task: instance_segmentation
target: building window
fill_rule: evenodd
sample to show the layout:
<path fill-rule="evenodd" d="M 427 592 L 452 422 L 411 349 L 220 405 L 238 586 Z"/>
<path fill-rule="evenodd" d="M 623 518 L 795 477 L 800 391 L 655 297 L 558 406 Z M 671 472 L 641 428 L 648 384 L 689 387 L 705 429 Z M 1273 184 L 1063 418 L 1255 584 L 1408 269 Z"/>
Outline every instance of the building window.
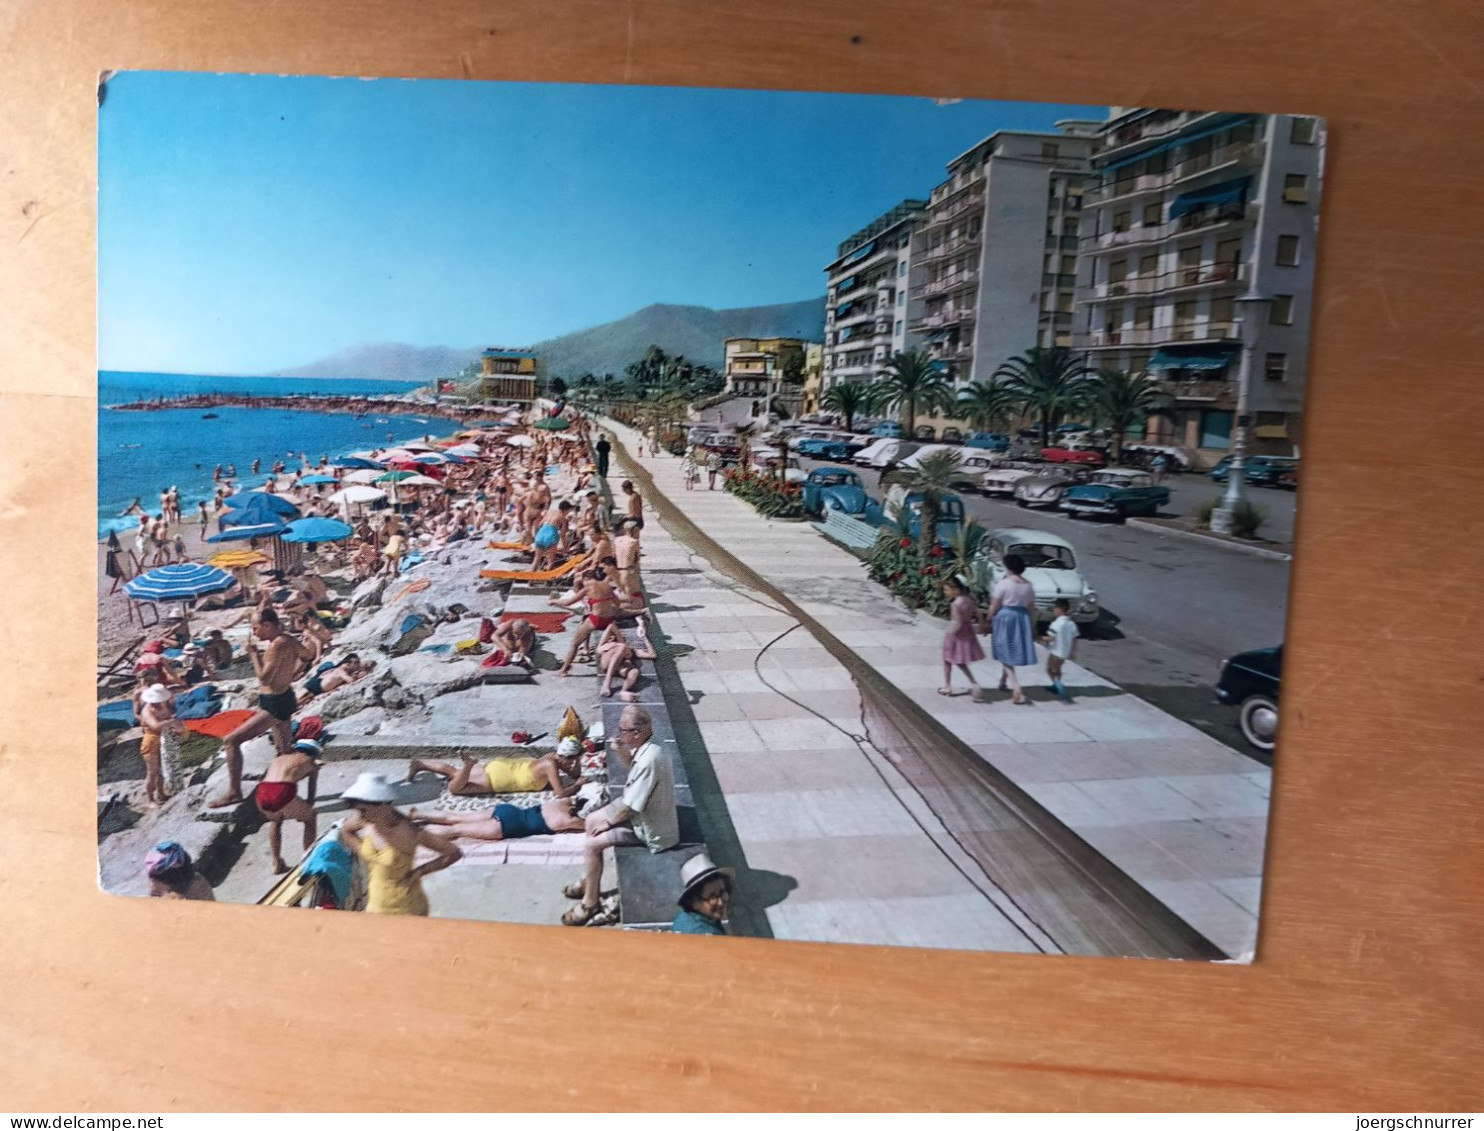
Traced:
<path fill-rule="evenodd" d="M 1270 308 L 1270 323 L 1276 325 L 1293 325 L 1293 295 L 1275 295 Z"/>
<path fill-rule="evenodd" d="M 1287 361 L 1286 354 L 1270 352 L 1265 355 L 1264 370 L 1264 380 L 1275 382 L 1283 382 L 1286 378 L 1286 369 Z"/>
<path fill-rule="evenodd" d="M 1056 347 L 1070 348 L 1073 343 L 1073 336 L 1068 333 L 1058 332 L 1053 340 Z"/>
<path fill-rule="evenodd" d="M 1307 176 L 1302 174 L 1285 174 L 1284 181 L 1283 201 L 1290 203 L 1307 203 L 1309 198 L 1307 180 Z"/>
<path fill-rule="evenodd" d="M 897 297 L 897 305 L 901 306 L 905 305 L 906 297 L 906 292 L 900 292 Z"/>
<path fill-rule="evenodd" d="M 1148 304 L 1135 307 L 1134 328 L 1140 330 L 1149 330 L 1153 328 L 1154 310 L 1153 304 Z"/>
<path fill-rule="evenodd" d="M 900 336 L 903 332 L 904 322 L 898 319 L 895 323 L 895 334 Z"/>
<path fill-rule="evenodd" d="M 1200 439 L 1199 446 L 1206 449 L 1225 450 L 1229 448 L 1233 419 L 1233 412 L 1225 410 L 1203 410 L 1200 419 Z"/>
<path fill-rule="evenodd" d="M 1076 237 L 1079 233 L 1079 220 L 1076 218 L 1069 217 L 1062 220 L 1062 236 Z"/>
<path fill-rule="evenodd" d="M 1115 232 L 1125 232 L 1129 230 L 1130 224 L 1130 212 L 1126 210 L 1113 213 L 1112 224 L 1112 230 Z"/>
<path fill-rule="evenodd" d="M 1073 313 L 1073 294 L 1070 292 L 1058 292 L 1056 302 L 1056 312 L 1068 314 Z"/>
<path fill-rule="evenodd" d="M 1159 266 L 1159 253 L 1143 255 L 1139 260 L 1138 276 L 1144 278 L 1152 277 L 1158 274 Z"/>
<path fill-rule="evenodd" d="M 1310 117 L 1294 117 L 1291 122 L 1290 143 L 1296 145 L 1311 145 L 1315 143 L 1317 135 L 1317 120 Z"/>
<path fill-rule="evenodd" d="M 1299 237 L 1294 235 L 1279 235 L 1277 243 L 1276 264 L 1282 266 L 1295 266 L 1299 265 L 1300 245 Z"/>
<path fill-rule="evenodd" d="M 1077 265 L 1076 257 L 1071 255 L 1063 255 L 1060 259 L 1060 273 L 1066 275 L 1073 275 L 1076 273 Z"/>
<path fill-rule="evenodd" d="M 903 276 L 907 274 L 908 269 L 908 265 L 906 262 L 902 262 L 899 266 L 898 273 L 899 276 Z"/>
<path fill-rule="evenodd" d="M 1147 227 L 1156 226 L 1161 223 L 1162 211 L 1162 205 L 1157 202 L 1146 205 L 1143 212 L 1143 225 Z"/>
<path fill-rule="evenodd" d="M 1052 159 L 1056 158 L 1059 153 L 1059 147 L 1057 143 L 1047 142 L 1043 142 L 1041 146 L 1041 154 L 1043 158 Z"/>

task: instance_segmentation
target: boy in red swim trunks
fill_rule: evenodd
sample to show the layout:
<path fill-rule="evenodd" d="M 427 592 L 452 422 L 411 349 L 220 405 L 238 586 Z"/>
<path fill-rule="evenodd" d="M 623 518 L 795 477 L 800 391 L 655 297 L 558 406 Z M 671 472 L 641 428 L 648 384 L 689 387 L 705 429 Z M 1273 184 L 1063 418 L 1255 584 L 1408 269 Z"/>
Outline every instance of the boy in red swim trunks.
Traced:
<path fill-rule="evenodd" d="M 300 740 L 289 753 L 277 756 L 268 768 L 253 795 L 260 813 L 270 824 L 269 836 L 274 874 L 284 874 L 290 869 L 281 856 L 282 822 L 289 818 L 304 823 L 303 849 L 307 854 L 317 838 L 317 813 L 313 804 L 320 746 L 316 741 Z M 298 781 L 309 780 L 306 799 L 298 797 Z"/>

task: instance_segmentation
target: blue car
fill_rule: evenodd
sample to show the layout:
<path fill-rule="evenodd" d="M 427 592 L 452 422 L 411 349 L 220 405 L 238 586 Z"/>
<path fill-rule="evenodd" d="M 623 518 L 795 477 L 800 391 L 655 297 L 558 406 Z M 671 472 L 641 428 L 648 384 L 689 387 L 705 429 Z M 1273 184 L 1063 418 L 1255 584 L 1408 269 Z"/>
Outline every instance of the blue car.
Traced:
<path fill-rule="evenodd" d="M 859 474 L 852 469 L 824 465 L 812 470 L 803 484 L 802 505 L 807 514 L 821 515 L 828 510 L 837 510 L 854 517 L 861 517 L 866 513 L 868 498 Z"/>
<path fill-rule="evenodd" d="M 1255 455 L 1246 457 L 1244 464 L 1244 478 L 1246 482 L 1256 485 L 1276 486 L 1280 475 L 1297 469 L 1298 460 L 1291 457 L 1282 457 Z M 1227 482 L 1231 457 L 1225 455 L 1208 473 L 1215 482 Z"/>
<path fill-rule="evenodd" d="M 891 488 L 884 503 L 871 500 L 867 503 L 865 519 L 876 525 L 885 524 L 893 507 L 906 515 L 909 535 L 915 539 L 920 537 L 922 530 L 921 511 L 923 496 L 921 492 L 907 492 L 905 487 L 899 484 Z M 966 519 L 964 504 L 959 496 L 950 493 L 939 498 L 937 529 L 939 543 L 947 546 L 951 537 L 961 529 Z"/>
<path fill-rule="evenodd" d="M 1008 451 L 1010 444 L 1010 438 L 1004 434 L 992 432 L 972 432 L 964 442 L 964 447 L 981 449 L 999 453 Z"/>
<path fill-rule="evenodd" d="M 793 445 L 794 451 L 801 455 L 830 460 L 848 460 L 865 447 L 864 443 L 857 440 L 847 440 L 840 438 L 816 437 L 802 440 Z"/>
<path fill-rule="evenodd" d="M 871 429 L 870 434 L 881 438 L 905 438 L 905 434 L 901 424 L 895 421 L 887 421 L 876 425 Z"/>

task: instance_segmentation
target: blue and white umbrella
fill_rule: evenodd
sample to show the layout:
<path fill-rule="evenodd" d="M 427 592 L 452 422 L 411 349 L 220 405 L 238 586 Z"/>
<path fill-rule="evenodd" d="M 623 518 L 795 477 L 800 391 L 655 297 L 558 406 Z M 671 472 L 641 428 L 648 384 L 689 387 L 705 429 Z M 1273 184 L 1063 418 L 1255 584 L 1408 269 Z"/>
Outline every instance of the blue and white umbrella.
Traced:
<path fill-rule="evenodd" d="M 308 517 L 293 521 L 282 535 L 283 541 L 291 543 L 316 543 L 342 540 L 353 533 L 352 526 L 337 520 L 321 517 Z"/>
<path fill-rule="evenodd" d="M 235 494 L 225 499 L 224 504 L 227 508 L 239 513 L 256 511 L 270 516 L 278 515 L 290 518 L 299 516 L 299 510 L 291 501 L 278 495 L 255 490 Z"/>
<path fill-rule="evenodd" d="M 152 601 L 182 601 L 229 588 L 236 582 L 231 574 L 219 568 L 199 563 L 179 563 L 159 567 L 126 582 L 124 589 L 132 599 Z"/>
<path fill-rule="evenodd" d="M 379 469 L 384 468 L 384 464 L 373 460 L 357 457 L 346 456 L 334 461 L 335 466 L 348 469 Z"/>
<path fill-rule="evenodd" d="M 334 476 L 326 475 L 313 475 L 305 477 L 301 481 L 303 484 L 310 485 L 334 484 L 339 482 Z"/>

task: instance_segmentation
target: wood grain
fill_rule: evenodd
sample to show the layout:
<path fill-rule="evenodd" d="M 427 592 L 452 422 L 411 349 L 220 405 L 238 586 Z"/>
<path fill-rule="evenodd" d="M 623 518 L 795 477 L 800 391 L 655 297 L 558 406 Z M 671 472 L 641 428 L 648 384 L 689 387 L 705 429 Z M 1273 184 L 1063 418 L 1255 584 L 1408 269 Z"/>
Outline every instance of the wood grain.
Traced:
<path fill-rule="evenodd" d="M 9 0 L 0 4 L 0 554 L 4 570 L 0 715 L 0 1105 L 19 1110 L 495 1109 L 572 1108 L 1480 1109 L 1483 922 L 1480 612 L 1480 259 L 1481 6 L 1459 3 L 1270 0 L 1236 3 L 753 0 L 747 5 L 668 0 L 473 3 Z M 1251 968 L 647 937 L 449 922 L 388 921 L 110 898 L 95 890 L 92 739 L 96 79 L 107 67 L 775 87 L 1324 114 L 1330 127 L 1301 515 L 1286 663 L 1285 716 L 1259 962 Z"/>

